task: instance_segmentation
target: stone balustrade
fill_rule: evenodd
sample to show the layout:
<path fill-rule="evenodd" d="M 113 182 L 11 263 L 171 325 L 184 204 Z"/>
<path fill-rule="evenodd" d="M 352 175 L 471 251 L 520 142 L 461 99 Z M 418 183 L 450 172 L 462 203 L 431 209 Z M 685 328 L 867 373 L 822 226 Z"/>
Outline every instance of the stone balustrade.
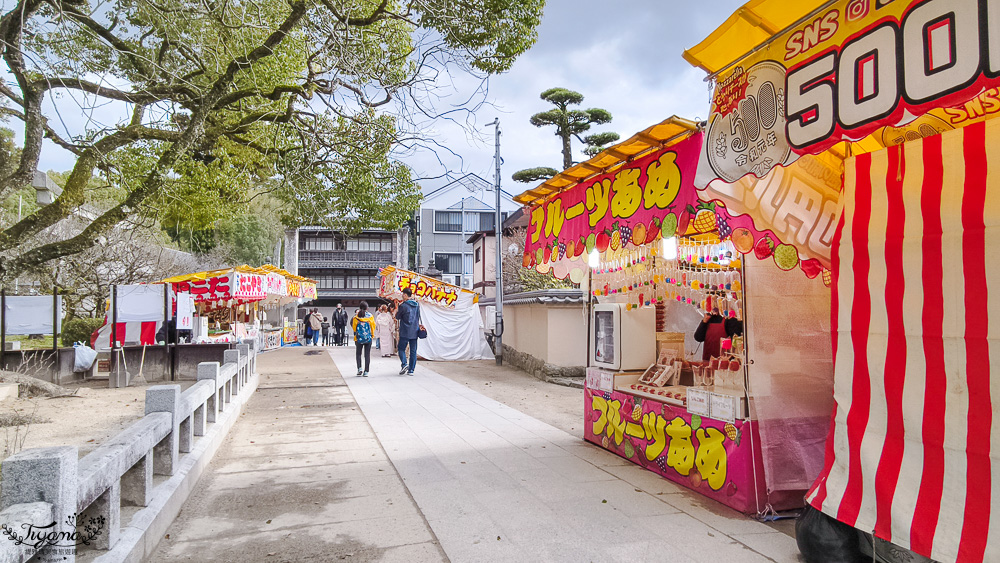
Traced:
<path fill-rule="evenodd" d="M 145 416 L 82 458 L 78 458 L 77 448 L 69 446 L 27 449 L 5 459 L 0 467 L 0 563 L 57 560 L 72 563 L 78 557 L 95 561 L 139 561 L 152 549 L 145 537 L 170 524 L 203 468 L 207 464 L 257 384 L 256 351 L 250 343 L 225 351 L 224 362 L 204 362 L 198 365 L 197 382 L 182 392 L 177 384 L 150 386 L 145 394 Z M 141 507 L 124 527 L 121 521 L 122 507 Z M 153 485 L 156 474 L 166 477 Z"/>

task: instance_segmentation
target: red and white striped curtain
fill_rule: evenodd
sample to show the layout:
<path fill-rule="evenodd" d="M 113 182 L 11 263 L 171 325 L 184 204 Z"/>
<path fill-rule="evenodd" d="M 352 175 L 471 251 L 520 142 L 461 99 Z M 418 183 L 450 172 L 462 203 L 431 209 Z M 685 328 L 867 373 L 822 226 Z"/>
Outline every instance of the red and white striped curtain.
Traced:
<path fill-rule="evenodd" d="M 1000 120 L 993 120 L 848 160 L 845 175 L 844 208 L 834 247 L 833 348 L 835 359 L 835 408 L 822 472 L 807 497 L 810 504 L 845 523 L 942 562 L 1000 561 L 1000 517 L 990 518 L 1000 510 L 1000 420 L 994 406 L 1000 402 L 1000 339 L 1000 277 Z"/>

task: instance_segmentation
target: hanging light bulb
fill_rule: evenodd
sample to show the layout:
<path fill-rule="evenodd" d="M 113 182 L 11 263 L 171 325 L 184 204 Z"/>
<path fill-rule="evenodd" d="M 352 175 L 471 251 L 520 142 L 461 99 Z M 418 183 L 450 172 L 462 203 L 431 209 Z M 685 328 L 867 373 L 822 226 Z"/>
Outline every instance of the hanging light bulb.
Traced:
<path fill-rule="evenodd" d="M 600 264 L 600 253 L 595 249 L 590 252 L 588 261 L 591 268 L 597 268 Z"/>
<path fill-rule="evenodd" d="M 663 257 L 667 260 L 676 260 L 678 255 L 678 246 L 676 237 L 672 237 L 663 239 Z"/>

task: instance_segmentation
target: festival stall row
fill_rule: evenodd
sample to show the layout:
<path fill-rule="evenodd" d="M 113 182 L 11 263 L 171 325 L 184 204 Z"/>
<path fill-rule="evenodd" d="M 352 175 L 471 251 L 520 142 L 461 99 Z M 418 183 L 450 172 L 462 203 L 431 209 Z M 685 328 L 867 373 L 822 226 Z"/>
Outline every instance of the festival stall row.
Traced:
<path fill-rule="evenodd" d="M 490 355 L 489 347 L 485 339 L 482 318 L 479 312 L 478 303 L 479 294 L 423 275 L 391 266 L 380 269 L 379 296 L 399 303 L 407 299 L 402 290 L 409 289 L 413 298 L 420 304 L 421 321 L 427 329 L 427 338 L 420 340 L 417 348 L 419 357 L 435 361 L 460 361 L 481 359 Z"/>
<path fill-rule="evenodd" d="M 198 344 L 240 342 L 248 339 L 257 340 L 263 350 L 296 341 L 295 324 L 286 322 L 280 316 L 281 306 L 317 297 L 315 282 L 270 265 L 259 268 L 245 266 L 181 275 L 150 284 L 114 287 L 109 300 L 109 314 L 104 325 L 94 335 L 92 342 L 98 351 L 110 351 L 113 342 L 153 345 L 168 339 Z M 176 337 L 169 337 L 161 329 L 165 315 L 174 320 L 172 329 L 178 331 Z M 163 287 L 171 288 L 167 298 L 163 295 Z"/>

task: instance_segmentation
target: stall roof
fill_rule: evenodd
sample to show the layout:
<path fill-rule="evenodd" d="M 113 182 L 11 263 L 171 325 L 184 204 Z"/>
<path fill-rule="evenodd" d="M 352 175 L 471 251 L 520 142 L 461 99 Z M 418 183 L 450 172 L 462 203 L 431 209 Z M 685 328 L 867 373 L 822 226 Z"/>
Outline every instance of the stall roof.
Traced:
<path fill-rule="evenodd" d="M 187 281 L 210 279 L 231 271 L 259 274 L 274 273 L 281 275 L 287 278 L 303 282 L 312 283 L 316 283 L 315 280 L 293 274 L 275 266 L 268 264 L 257 268 L 244 265 L 234 267 L 180 275 L 164 279 L 155 283 L 177 283 Z"/>
<path fill-rule="evenodd" d="M 684 51 L 683 56 L 689 63 L 705 70 L 711 74 L 719 71 L 731 63 L 737 62 L 777 34 L 814 12 L 836 0 L 751 0 L 733 13 L 727 20 L 700 43 Z"/>
<path fill-rule="evenodd" d="M 514 197 L 514 201 L 523 205 L 532 205 L 552 195 L 570 188 L 591 177 L 608 172 L 652 150 L 656 150 L 679 142 L 697 131 L 699 126 L 697 122 L 673 116 L 640 132 L 628 139 L 605 150 L 586 161 L 573 166 L 563 171 L 539 185 Z"/>

